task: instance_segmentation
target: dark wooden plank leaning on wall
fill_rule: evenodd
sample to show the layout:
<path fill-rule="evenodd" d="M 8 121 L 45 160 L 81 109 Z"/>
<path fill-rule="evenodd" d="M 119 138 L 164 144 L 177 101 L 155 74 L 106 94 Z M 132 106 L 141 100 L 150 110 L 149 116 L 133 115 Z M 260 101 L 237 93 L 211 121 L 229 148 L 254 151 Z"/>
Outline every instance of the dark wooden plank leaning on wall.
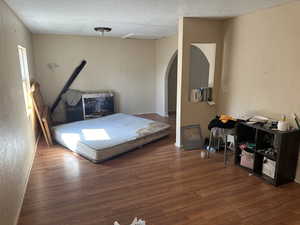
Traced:
<path fill-rule="evenodd" d="M 76 68 L 68 80 L 59 94 L 51 108 L 51 112 L 52 114 L 59 103 L 61 99 L 61 97 L 69 88 L 80 73 L 87 63 L 87 61 L 85 60 L 83 60 L 80 65 Z"/>

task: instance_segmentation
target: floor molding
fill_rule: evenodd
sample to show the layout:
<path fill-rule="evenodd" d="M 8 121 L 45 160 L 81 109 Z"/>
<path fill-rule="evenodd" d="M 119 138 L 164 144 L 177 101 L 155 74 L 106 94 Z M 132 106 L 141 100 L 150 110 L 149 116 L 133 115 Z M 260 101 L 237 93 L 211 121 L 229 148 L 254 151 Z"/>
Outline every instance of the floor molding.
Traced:
<path fill-rule="evenodd" d="M 40 138 L 41 138 L 41 133 L 39 132 L 38 136 L 37 136 L 34 148 L 33 156 L 32 158 L 30 167 L 28 172 L 27 173 L 26 177 L 26 181 L 24 190 L 22 198 L 22 202 L 18 210 L 17 216 L 14 224 L 17 225 L 18 225 L 18 223 L 21 212 L 24 200 L 27 189 L 28 184 L 30 176 L 31 171 L 33 166 L 34 161 L 38 146 Z"/>
<path fill-rule="evenodd" d="M 158 114 L 155 112 L 144 112 L 142 113 L 135 113 L 132 115 L 145 115 L 154 114 Z"/>

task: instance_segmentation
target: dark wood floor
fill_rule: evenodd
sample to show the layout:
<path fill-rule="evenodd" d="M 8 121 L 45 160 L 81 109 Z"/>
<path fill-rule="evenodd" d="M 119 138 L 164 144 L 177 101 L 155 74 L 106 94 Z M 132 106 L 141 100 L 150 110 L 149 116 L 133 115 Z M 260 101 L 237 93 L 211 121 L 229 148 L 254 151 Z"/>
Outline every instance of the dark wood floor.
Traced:
<path fill-rule="evenodd" d="M 221 154 L 214 154 L 211 159 L 204 160 L 200 158 L 199 151 L 190 151 L 184 152 L 175 148 L 174 121 L 170 121 L 173 125 L 173 131 L 170 137 L 148 145 L 142 148 L 101 164 L 95 165 L 84 159 L 59 146 L 47 148 L 42 142 L 39 147 L 32 171 L 20 218 L 19 225 L 111 225 L 116 219 L 123 225 L 127 225 L 136 216 L 144 218 L 148 225 L 286 225 L 300 224 L 300 185 L 293 183 L 276 188 L 266 183 L 254 176 L 249 176 L 247 172 L 232 165 L 224 168 Z M 162 118 L 152 115 L 151 118 L 162 120 Z"/>

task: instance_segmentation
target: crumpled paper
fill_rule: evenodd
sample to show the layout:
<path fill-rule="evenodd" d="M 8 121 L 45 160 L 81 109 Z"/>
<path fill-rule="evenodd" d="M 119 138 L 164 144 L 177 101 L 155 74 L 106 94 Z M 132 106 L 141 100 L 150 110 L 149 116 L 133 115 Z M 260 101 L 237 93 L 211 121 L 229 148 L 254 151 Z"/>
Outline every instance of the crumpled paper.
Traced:
<path fill-rule="evenodd" d="M 131 224 L 129 225 L 146 225 L 145 221 L 141 219 L 137 219 L 137 217 L 135 217 L 135 218 Z M 114 222 L 114 225 L 121 225 L 117 222 L 118 221 Z"/>

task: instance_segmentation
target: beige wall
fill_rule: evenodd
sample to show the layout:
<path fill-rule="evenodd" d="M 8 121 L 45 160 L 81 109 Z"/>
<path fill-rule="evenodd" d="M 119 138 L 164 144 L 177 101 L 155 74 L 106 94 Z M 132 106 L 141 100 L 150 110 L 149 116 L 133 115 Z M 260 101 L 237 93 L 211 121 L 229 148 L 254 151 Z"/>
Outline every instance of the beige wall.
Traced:
<path fill-rule="evenodd" d="M 33 40 L 35 61 L 37 78 L 41 85 L 41 90 L 47 104 L 51 105 L 64 85 L 76 66 L 80 63 L 82 59 L 86 59 L 88 63 L 70 88 L 79 89 L 83 91 L 112 90 L 116 93 L 116 103 L 117 111 L 131 114 L 142 113 L 155 112 L 155 44 L 155 40 L 134 40 L 117 38 L 55 35 L 34 35 Z M 52 71 L 48 66 L 49 63 L 58 65 Z"/>
<path fill-rule="evenodd" d="M 249 111 L 279 119 L 282 114 L 289 116 L 294 112 L 300 113 L 299 95 L 300 71 L 299 57 L 300 47 L 299 41 L 300 37 L 300 28 L 298 22 L 300 18 L 300 4 L 299 2 L 261 11 L 226 21 L 226 28 L 224 46 L 224 57 L 222 81 L 220 96 L 222 100 L 218 111 L 235 114 Z"/>
<path fill-rule="evenodd" d="M 299 93 L 300 77 L 299 73 L 300 69 L 299 57 L 300 47 L 300 28 L 299 24 L 300 16 L 300 2 L 293 3 L 270 9 L 263 10 L 247 15 L 226 21 L 226 28 L 224 46 L 224 57 L 222 80 L 222 85 L 220 95 L 220 99 L 219 112 L 236 115 L 245 112 L 251 112 L 271 117 L 278 120 L 283 113 L 290 117 L 293 112 L 300 114 L 300 98 Z"/>
<path fill-rule="evenodd" d="M 29 58 L 30 74 L 32 77 L 33 73 L 31 54 L 31 35 L 21 22 L 2 0 L 0 0 L 0 104 L 0 172 L 0 225 L 13 225 L 17 223 L 17 219 L 22 205 L 23 197 L 26 187 L 27 180 L 34 156 L 34 137 L 30 119 L 26 115 L 21 79 L 17 45 L 21 45 L 27 48 L 27 53 Z"/>
<path fill-rule="evenodd" d="M 167 116 L 168 114 L 168 108 L 167 110 L 168 102 L 168 79 L 167 75 L 171 66 L 172 61 L 173 63 L 173 58 L 176 57 L 177 53 L 178 45 L 178 37 L 179 36 L 175 35 L 170 37 L 161 39 L 156 41 L 156 50 L 155 48 L 156 56 L 156 100 L 155 98 L 156 104 L 156 112 L 161 115 L 163 116 Z"/>
<path fill-rule="evenodd" d="M 209 122 L 216 114 L 216 109 L 214 106 L 210 106 L 206 103 L 191 103 L 189 100 L 190 93 L 189 92 L 189 83 L 190 49 L 191 43 L 216 43 L 216 59 L 213 95 L 214 100 L 218 103 L 217 99 L 219 86 L 219 81 L 221 74 L 223 43 L 223 22 L 224 21 L 194 18 L 181 18 L 179 25 L 179 41 L 178 58 L 179 62 L 178 69 L 178 89 L 182 95 L 177 100 L 178 111 L 181 110 L 181 114 L 177 116 L 177 146 L 179 146 L 180 140 L 180 127 L 182 126 L 194 124 L 200 124 L 203 132 L 204 136 L 208 136 L 208 131 L 207 126 Z"/>

